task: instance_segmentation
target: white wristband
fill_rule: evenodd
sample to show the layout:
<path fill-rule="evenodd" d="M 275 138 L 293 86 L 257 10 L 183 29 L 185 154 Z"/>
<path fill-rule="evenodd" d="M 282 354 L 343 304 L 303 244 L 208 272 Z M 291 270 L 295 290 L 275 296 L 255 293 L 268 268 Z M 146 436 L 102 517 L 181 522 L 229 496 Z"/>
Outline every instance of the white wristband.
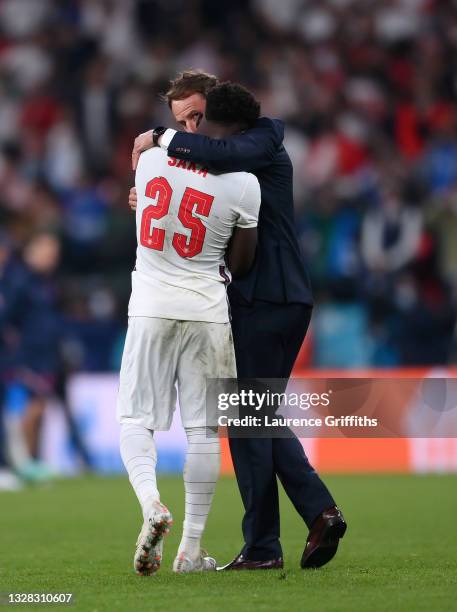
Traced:
<path fill-rule="evenodd" d="M 162 136 L 159 137 L 158 142 L 159 145 L 162 149 L 167 150 L 172 139 L 177 132 L 176 130 L 172 129 L 167 129 Z"/>

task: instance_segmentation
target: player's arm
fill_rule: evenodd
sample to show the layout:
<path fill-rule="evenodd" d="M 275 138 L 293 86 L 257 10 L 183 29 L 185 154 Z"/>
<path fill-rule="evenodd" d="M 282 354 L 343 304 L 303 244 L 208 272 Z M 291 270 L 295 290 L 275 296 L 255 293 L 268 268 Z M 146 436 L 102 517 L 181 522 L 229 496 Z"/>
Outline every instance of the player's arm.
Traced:
<path fill-rule="evenodd" d="M 249 174 L 240 199 L 237 213 L 239 217 L 227 250 L 226 258 L 229 269 L 235 278 L 245 275 L 250 269 L 254 262 L 257 244 L 257 228 L 261 198 L 260 184 L 254 175 Z"/>
<path fill-rule="evenodd" d="M 257 228 L 244 228 L 236 227 L 233 233 L 227 250 L 226 257 L 227 265 L 233 277 L 236 278 L 243 276 L 248 273 L 251 268 L 255 258 L 257 242 Z"/>

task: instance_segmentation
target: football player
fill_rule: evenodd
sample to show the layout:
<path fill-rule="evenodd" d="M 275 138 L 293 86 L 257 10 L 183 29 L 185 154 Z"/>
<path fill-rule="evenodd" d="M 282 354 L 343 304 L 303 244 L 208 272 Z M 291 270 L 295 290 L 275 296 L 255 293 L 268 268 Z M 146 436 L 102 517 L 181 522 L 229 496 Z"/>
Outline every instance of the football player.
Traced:
<path fill-rule="evenodd" d="M 257 237 L 256 232 L 261 196 L 258 180 L 253 174 L 242 172 L 214 175 L 202 166 L 167 157 L 167 153 L 156 147 L 142 154 L 137 167 L 135 183 L 138 196 L 136 215 L 138 249 L 136 265 L 132 275 L 132 291 L 129 307 L 129 322 L 121 368 L 117 413 L 121 427 L 120 442 L 121 454 L 131 482 L 142 508 L 144 520 L 134 557 L 134 569 L 138 574 L 152 575 L 159 569 L 162 556 L 163 536 L 168 532 L 172 519 L 170 511 L 161 502 L 156 480 L 157 456 L 153 432 L 170 429 L 176 402 L 175 383 L 179 394 L 181 419 L 187 435 L 188 447 L 184 471 L 185 493 L 185 517 L 182 537 L 173 568 L 178 573 L 216 569 L 215 560 L 202 553 L 200 545 L 219 472 L 220 460 L 216 407 L 205 404 L 207 378 L 236 378 L 236 369 L 226 290 L 232 274 L 239 276 L 247 272 L 254 259 Z M 241 132 L 253 125 L 259 116 L 260 106 L 251 93 L 239 85 L 227 83 L 216 86 L 208 95 L 204 129 L 208 135 L 221 138 Z"/>

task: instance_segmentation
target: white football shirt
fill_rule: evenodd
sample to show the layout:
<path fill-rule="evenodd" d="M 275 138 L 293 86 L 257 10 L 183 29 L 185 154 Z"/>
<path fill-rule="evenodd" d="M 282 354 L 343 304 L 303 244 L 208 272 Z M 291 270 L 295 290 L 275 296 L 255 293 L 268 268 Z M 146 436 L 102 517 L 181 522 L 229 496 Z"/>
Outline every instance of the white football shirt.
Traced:
<path fill-rule="evenodd" d="M 254 175 L 243 172 L 214 175 L 203 167 L 192 162 L 170 158 L 161 148 L 153 148 L 141 154 L 135 180 L 138 200 L 136 214 L 137 236 L 137 252 L 136 265 L 132 275 L 132 292 L 129 305 L 129 316 L 143 316 L 182 320 L 224 323 L 229 321 L 226 286 L 232 278 L 224 260 L 225 251 L 235 226 L 248 229 L 257 226 L 261 196 L 259 183 Z"/>

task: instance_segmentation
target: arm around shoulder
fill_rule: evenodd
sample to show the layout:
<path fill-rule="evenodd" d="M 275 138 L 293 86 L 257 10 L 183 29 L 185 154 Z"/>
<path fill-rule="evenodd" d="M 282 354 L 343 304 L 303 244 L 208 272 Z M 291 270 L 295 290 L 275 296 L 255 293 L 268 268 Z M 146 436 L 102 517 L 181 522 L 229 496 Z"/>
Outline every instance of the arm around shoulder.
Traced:
<path fill-rule="evenodd" d="M 179 159 L 187 159 L 198 163 L 207 165 L 210 169 L 220 172 L 254 171 L 270 165 L 283 141 L 284 131 L 283 122 L 275 119 L 261 118 L 256 123 L 254 127 L 241 134 L 222 139 L 214 139 L 203 135 L 178 132 L 174 134 L 168 146 L 168 154 Z"/>

